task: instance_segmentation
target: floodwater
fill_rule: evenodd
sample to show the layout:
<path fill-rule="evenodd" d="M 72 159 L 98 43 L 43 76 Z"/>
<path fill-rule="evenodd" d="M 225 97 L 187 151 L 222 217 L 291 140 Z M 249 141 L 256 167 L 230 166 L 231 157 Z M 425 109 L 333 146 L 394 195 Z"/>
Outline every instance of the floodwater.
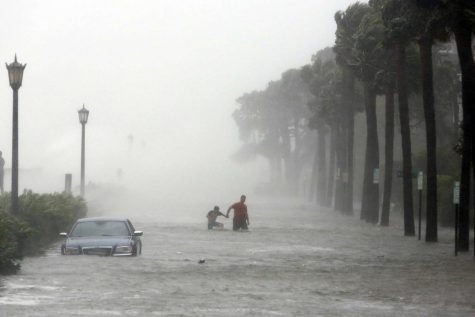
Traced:
<path fill-rule="evenodd" d="M 250 204 L 251 232 L 206 231 L 205 210 L 196 214 L 177 209 L 184 219 L 166 222 L 150 216 L 130 216 L 137 230 L 144 230 L 142 257 L 124 258 L 86 256 L 60 256 L 59 245 L 55 245 L 42 256 L 24 259 L 20 274 L 0 278 L 0 316 L 281 316 L 475 316 L 475 261 L 471 253 L 453 257 L 452 230 L 442 230 L 439 244 L 428 244 L 403 236 L 400 224 L 390 228 L 383 228 L 360 222 L 357 216 L 345 217 L 328 210 L 289 204 L 282 205 Z M 225 228 L 230 228 L 232 221 L 225 219 Z"/>

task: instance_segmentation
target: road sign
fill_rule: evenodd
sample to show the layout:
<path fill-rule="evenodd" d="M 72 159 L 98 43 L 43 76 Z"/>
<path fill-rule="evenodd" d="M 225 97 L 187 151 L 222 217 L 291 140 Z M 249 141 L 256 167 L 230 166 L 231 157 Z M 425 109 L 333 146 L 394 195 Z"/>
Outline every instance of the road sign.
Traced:
<path fill-rule="evenodd" d="M 373 172 L 373 184 L 379 184 L 379 168 L 375 168 Z"/>
<path fill-rule="evenodd" d="M 419 171 L 417 179 L 417 184 L 418 190 L 423 190 L 423 172 L 421 171 Z"/>
<path fill-rule="evenodd" d="M 454 184 L 453 193 L 453 203 L 457 205 L 459 204 L 460 200 L 460 182 L 456 181 Z"/>

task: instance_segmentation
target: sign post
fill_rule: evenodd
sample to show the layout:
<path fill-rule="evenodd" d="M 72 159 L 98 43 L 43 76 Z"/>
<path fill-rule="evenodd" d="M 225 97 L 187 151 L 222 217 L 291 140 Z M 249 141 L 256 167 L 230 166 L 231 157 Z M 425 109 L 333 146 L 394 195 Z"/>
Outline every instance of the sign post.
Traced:
<path fill-rule="evenodd" d="M 423 172 L 421 171 L 419 171 L 417 179 L 417 185 L 419 196 L 419 202 L 418 229 L 418 240 L 421 240 L 421 218 L 422 204 L 422 200 L 423 180 Z"/>
<path fill-rule="evenodd" d="M 373 184 L 379 184 L 379 168 L 374 168 L 373 173 Z"/>
<path fill-rule="evenodd" d="M 458 254 L 458 241 L 459 221 L 459 207 L 460 187 L 460 181 L 459 183 L 458 181 L 454 183 L 453 194 L 453 202 L 455 206 L 455 222 L 454 226 L 455 236 L 455 244 L 454 242 L 455 248 L 455 256 L 459 255 Z"/>

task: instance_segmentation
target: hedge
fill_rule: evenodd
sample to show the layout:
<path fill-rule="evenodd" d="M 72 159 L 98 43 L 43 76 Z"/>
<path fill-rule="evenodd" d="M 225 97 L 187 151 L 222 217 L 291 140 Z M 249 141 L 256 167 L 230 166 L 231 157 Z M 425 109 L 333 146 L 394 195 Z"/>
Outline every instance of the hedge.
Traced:
<path fill-rule="evenodd" d="M 0 196 L 0 274 L 8 274 L 17 272 L 20 267 L 19 262 L 24 255 L 34 255 L 42 252 L 52 243 L 57 241 L 59 232 L 69 229 L 75 221 L 79 218 L 85 217 L 87 213 L 87 206 L 84 200 L 80 197 L 76 197 L 66 193 L 40 194 L 33 193 L 32 191 L 25 191 L 19 198 L 19 212 L 16 216 L 9 213 L 10 203 L 10 194 L 4 194 Z"/>

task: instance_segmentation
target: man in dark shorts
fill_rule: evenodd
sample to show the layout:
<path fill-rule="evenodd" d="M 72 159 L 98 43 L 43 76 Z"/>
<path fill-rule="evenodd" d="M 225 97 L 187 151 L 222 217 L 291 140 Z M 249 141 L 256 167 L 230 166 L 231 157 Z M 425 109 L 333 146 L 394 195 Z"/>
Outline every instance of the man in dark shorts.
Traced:
<path fill-rule="evenodd" d="M 220 212 L 218 206 L 215 206 L 213 210 L 209 211 L 207 215 L 208 221 L 208 230 L 210 230 L 214 228 L 214 227 L 218 227 L 219 229 L 223 229 L 223 224 L 216 221 L 217 217 L 219 216 L 223 216 L 227 217 L 227 216 Z"/>
<path fill-rule="evenodd" d="M 236 231 L 240 230 L 240 229 L 244 230 L 248 230 L 248 225 L 250 225 L 249 219 L 247 211 L 247 207 L 245 203 L 246 197 L 245 195 L 241 195 L 240 202 L 235 203 L 228 208 L 226 216 L 227 218 L 232 208 L 234 210 L 233 225 L 233 230 Z"/>

